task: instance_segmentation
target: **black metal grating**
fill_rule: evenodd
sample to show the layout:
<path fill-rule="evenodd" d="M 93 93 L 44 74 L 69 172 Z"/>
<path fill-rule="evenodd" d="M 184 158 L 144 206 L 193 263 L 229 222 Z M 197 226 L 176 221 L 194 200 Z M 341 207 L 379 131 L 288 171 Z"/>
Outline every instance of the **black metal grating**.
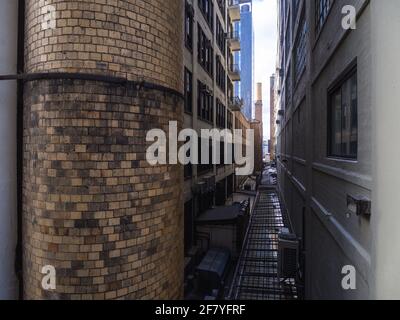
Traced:
<path fill-rule="evenodd" d="M 259 197 L 256 203 L 250 223 L 243 250 L 238 263 L 237 269 L 233 283 L 230 298 L 234 300 L 293 300 L 298 299 L 298 291 L 295 279 L 289 279 L 283 282 L 278 277 L 278 236 L 282 229 L 289 226 L 289 221 L 282 211 L 278 195 L 275 189 L 261 189 Z"/>

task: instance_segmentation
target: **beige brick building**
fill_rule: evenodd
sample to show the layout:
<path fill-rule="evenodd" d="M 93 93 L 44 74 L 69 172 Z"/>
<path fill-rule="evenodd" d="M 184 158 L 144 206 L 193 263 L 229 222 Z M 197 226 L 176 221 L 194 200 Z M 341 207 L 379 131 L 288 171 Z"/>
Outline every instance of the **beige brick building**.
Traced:
<path fill-rule="evenodd" d="M 240 51 L 240 37 L 238 33 L 233 31 L 233 21 L 240 21 L 240 9 L 239 2 L 223 0 L 209 0 L 205 1 L 183 0 L 185 7 L 184 42 L 184 69 L 185 95 L 184 128 L 194 128 L 200 137 L 202 129 L 209 129 L 216 128 L 220 130 L 237 128 L 242 121 L 246 121 L 247 125 L 242 127 L 250 128 L 249 122 L 242 116 L 242 100 L 234 96 L 234 82 L 240 81 L 240 72 L 234 64 L 234 52 Z M 197 242 L 195 227 L 196 217 L 214 205 L 224 205 L 226 200 L 231 196 L 235 189 L 234 185 L 243 179 L 234 175 L 234 165 L 224 165 L 222 151 L 220 165 L 185 165 L 184 197 L 185 207 L 185 236 L 186 260 L 188 265 L 195 254 L 191 248 L 195 246 Z M 222 139 L 219 147 L 224 148 Z"/>

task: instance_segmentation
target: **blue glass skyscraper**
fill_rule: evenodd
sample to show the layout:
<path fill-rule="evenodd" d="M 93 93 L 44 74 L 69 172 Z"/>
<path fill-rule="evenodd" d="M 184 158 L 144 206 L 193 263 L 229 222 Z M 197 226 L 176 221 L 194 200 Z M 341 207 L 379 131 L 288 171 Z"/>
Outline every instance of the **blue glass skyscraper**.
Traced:
<path fill-rule="evenodd" d="M 240 95 L 243 100 L 243 113 L 249 121 L 253 116 L 253 111 L 252 113 L 254 102 L 253 98 L 254 68 L 254 34 L 253 25 L 252 4 L 252 0 L 246 1 L 242 0 L 241 11 L 240 29 L 241 39 L 241 50 L 238 54 L 240 55 L 239 59 L 241 68 L 241 83 L 236 88 L 240 94 Z"/>

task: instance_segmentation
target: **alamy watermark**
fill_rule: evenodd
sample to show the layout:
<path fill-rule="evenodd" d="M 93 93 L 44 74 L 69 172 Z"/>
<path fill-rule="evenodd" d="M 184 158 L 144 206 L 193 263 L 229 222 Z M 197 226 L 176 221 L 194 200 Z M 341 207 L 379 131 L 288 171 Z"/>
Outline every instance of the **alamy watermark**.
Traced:
<path fill-rule="evenodd" d="M 54 266 L 50 265 L 47 265 L 42 268 L 41 272 L 44 276 L 41 283 L 43 289 L 47 291 L 54 290 L 56 290 L 56 270 Z"/>
<path fill-rule="evenodd" d="M 356 290 L 356 269 L 354 266 L 350 265 L 347 265 L 342 268 L 342 275 L 344 275 L 344 276 L 341 283 L 343 290 L 347 290 L 345 291 L 352 290 Z"/>
<path fill-rule="evenodd" d="M 354 6 L 350 5 L 345 5 L 342 9 L 342 13 L 344 16 L 342 19 L 342 28 L 346 30 L 352 29 L 353 30 L 357 29 L 356 28 L 356 22 L 357 14 L 356 9 Z"/>
<path fill-rule="evenodd" d="M 152 142 L 151 146 L 147 149 L 146 158 L 150 165 L 180 164 L 185 165 L 191 164 L 196 165 L 200 164 L 207 165 L 211 164 L 216 165 L 223 164 L 227 165 L 236 164 L 236 175 L 244 176 L 253 174 L 254 168 L 254 130 L 250 129 L 244 130 L 235 129 L 235 130 L 202 129 L 200 135 L 193 129 L 184 129 L 178 133 L 177 122 L 172 120 L 169 124 L 169 132 L 167 133 L 160 129 L 153 129 L 148 132 L 146 138 L 146 142 Z M 224 152 L 224 159 L 221 159 L 221 144 L 223 144 Z M 179 143 L 184 143 L 179 149 L 178 148 Z M 199 156 L 199 149 L 202 151 Z"/>

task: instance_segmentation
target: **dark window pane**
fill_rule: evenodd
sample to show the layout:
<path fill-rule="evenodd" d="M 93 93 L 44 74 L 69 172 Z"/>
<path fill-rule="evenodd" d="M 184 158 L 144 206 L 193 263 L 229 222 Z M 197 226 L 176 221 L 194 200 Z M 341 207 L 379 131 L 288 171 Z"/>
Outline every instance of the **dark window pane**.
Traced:
<path fill-rule="evenodd" d="M 329 154 L 331 156 L 346 158 L 356 159 L 358 152 L 358 111 L 357 106 L 358 102 L 357 93 L 357 76 L 355 71 L 346 78 L 330 96 L 330 124 L 329 141 L 330 145 Z"/>
<path fill-rule="evenodd" d="M 340 90 L 339 92 L 332 96 L 332 120 L 331 145 L 332 149 L 331 151 L 332 155 L 337 155 L 338 157 L 341 153 L 341 126 L 342 128 L 341 119 L 341 97 Z"/>

